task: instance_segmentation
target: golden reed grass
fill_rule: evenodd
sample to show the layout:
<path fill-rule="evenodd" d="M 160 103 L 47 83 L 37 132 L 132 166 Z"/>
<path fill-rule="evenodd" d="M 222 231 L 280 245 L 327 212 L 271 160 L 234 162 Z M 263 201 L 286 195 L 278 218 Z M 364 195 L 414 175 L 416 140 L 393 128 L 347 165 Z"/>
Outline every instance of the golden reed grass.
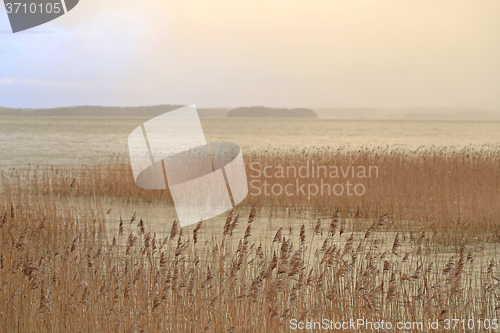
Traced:
<path fill-rule="evenodd" d="M 305 210 L 330 214 L 338 210 L 345 215 L 373 219 L 387 213 L 400 230 L 438 230 L 444 233 L 443 242 L 460 243 L 465 240 L 498 239 L 500 211 L 500 150 L 490 148 L 481 150 L 468 148 L 457 151 L 445 149 L 393 150 L 380 148 L 352 151 L 324 148 L 273 150 L 244 153 L 248 180 L 251 185 L 250 193 L 241 205 L 283 209 L 291 212 Z M 105 162 L 99 162 L 67 168 L 53 168 L 38 176 L 33 172 L 23 178 L 25 183 L 35 187 L 34 191 L 45 193 L 50 191 L 62 197 L 93 196 L 107 196 L 117 198 L 126 203 L 142 202 L 172 202 L 169 191 L 147 190 L 136 187 L 127 158 L 116 156 Z M 317 184 L 320 189 L 322 181 L 332 189 L 329 195 L 321 193 L 308 198 L 307 194 L 288 196 L 283 191 L 288 184 L 294 185 L 289 188 L 296 195 L 297 181 L 301 184 Z M 337 184 L 345 184 L 348 180 L 353 184 L 362 184 L 365 190 L 364 195 L 333 195 L 333 187 Z M 316 167 L 315 176 L 304 179 L 298 175 L 299 169 L 308 164 Z M 367 176 L 370 165 L 374 167 L 371 178 L 358 178 L 359 167 L 365 167 Z M 338 167 L 339 178 L 330 178 L 332 167 Z M 344 178 L 341 172 L 349 167 L 355 168 L 355 178 L 349 170 Z M 285 170 L 283 178 L 275 178 L 280 166 Z M 267 190 L 270 195 L 264 195 L 264 180 L 270 184 Z M 264 167 L 271 178 L 266 178 L 263 172 Z M 271 186 L 277 186 L 273 195 Z M 317 167 L 326 167 L 318 172 Z M 256 187 L 261 191 L 259 196 Z"/>
<path fill-rule="evenodd" d="M 324 318 L 339 321 L 362 318 L 372 321 L 439 321 L 442 328 L 446 319 L 496 319 L 500 313 L 500 275 L 497 257 L 488 252 L 488 247 L 463 244 L 447 255 L 438 240 L 439 232 L 398 232 L 388 218 L 377 219 L 362 233 L 346 232 L 345 221 L 338 212 L 328 221 L 318 220 L 312 229 L 303 225 L 298 232 L 280 227 L 270 240 L 255 239 L 251 232 L 266 220 L 258 218 L 258 210 L 252 207 L 247 219 L 230 212 L 222 229 L 209 234 L 202 223 L 182 230 L 175 221 L 169 234 L 161 237 L 146 228 L 143 220 L 135 214 L 126 220 L 116 220 L 115 232 L 110 233 L 105 222 L 106 210 L 100 195 L 76 205 L 61 194 L 61 181 L 47 182 L 43 179 L 15 177 L 4 178 L 0 205 L 0 332 L 288 332 L 290 320 L 318 321 Z M 90 188 L 67 177 L 74 190 L 86 195 Z M 100 189 L 108 192 L 113 185 L 107 177 Z M 485 329 L 476 326 L 473 332 L 481 332 Z"/>

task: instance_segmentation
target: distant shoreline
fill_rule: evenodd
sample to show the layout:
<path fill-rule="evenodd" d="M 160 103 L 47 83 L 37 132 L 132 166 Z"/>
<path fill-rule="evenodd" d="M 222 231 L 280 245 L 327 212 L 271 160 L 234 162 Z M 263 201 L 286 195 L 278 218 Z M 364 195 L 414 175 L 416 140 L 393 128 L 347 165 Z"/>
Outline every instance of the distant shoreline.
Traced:
<path fill-rule="evenodd" d="M 421 107 L 385 108 L 375 107 L 343 107 L 321 108 L 307 108 L 291 109 L 260 107 L 221 108 L 198 108 L 200 118 L 230 118 L 235 119 L 239 118 L 258 119 L 319 119 L 354 120 L 384 120 L 429 121 L 500 121 L 500 112 L 496 111 L 477 108 L 443 108 Z M 111 118 L 141 118 L 152 118 L 169 111 L 183 107 L 183 105 L 159 105 L 155 106 L 121 107 L 87 106 L 63 107 L 58 108 L 40 109 L 31 108 L 27 109 L 0 107 L 0 116 L 23 117 L 75 117 L 90 118 L 94 117 Z"/>

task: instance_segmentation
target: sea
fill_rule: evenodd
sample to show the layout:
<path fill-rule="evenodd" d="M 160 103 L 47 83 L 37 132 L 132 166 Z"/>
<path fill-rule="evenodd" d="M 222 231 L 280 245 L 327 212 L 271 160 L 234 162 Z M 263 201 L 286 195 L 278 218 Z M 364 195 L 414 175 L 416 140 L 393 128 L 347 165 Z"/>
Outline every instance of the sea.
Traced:
<path fill-rule="evenodd" d="M 404 149 L 412 150 L 431 148 L 443 148 L 458 150 L 468 147 L 479 149 L 500 149 L 500 121 L 452 121 L 364 120 L 249 118 L 202 118 L 201 122 L 207 142 L 231 142 L 239 145 L 243 152 L 276 149 L 325 147 L 349 149 L 371 148 Z M 128 134 L 149 119 L 145 118 L 88 118 L 66 117 L 0 117 L 0 168 L 24 168 L 35 165 L 60 165 L 85 162 L 95 159 L 104 159 L 117 154 L 127 155 Z"/>

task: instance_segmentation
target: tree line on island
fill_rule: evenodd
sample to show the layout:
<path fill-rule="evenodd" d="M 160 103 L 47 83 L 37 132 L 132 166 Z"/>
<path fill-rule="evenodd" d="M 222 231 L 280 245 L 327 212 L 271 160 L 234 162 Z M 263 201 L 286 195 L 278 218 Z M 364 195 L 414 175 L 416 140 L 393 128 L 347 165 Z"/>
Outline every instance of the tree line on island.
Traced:
<path fill-rule="evenodd" d="M 287 109 L 283 108 L 273 108 L 258 106 L 252 107 L 242 107 L 234 109 L 228 112 L 227 117 L 276 117 L 283 118 L 281 117 L 302 118 L 319 118 L 316 112 L 310 109 L 304 108 Z"/>

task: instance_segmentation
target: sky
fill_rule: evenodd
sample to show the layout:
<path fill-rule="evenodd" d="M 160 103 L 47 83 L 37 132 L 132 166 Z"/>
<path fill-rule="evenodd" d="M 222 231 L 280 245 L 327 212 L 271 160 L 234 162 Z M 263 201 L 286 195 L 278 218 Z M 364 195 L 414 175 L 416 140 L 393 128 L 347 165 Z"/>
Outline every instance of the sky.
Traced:
<path fill-rule="evenodd" d="M 12 34 L 5 9 L 0 8 L 0 107 L 41 108 L 80 105 L 106 105 L 127 106 L 169 104 L 195 104 L 200 107 L 229 107 L 259 105 L 278 107 L 475 107 L 500 111 L 500 0 L 465 1 L 461 0 L 309 0 L 239 0 L 156 0 L 142 1 L 120 0 L 81 0 L 74 9 L 58 19 L 25 32 Z"/>

